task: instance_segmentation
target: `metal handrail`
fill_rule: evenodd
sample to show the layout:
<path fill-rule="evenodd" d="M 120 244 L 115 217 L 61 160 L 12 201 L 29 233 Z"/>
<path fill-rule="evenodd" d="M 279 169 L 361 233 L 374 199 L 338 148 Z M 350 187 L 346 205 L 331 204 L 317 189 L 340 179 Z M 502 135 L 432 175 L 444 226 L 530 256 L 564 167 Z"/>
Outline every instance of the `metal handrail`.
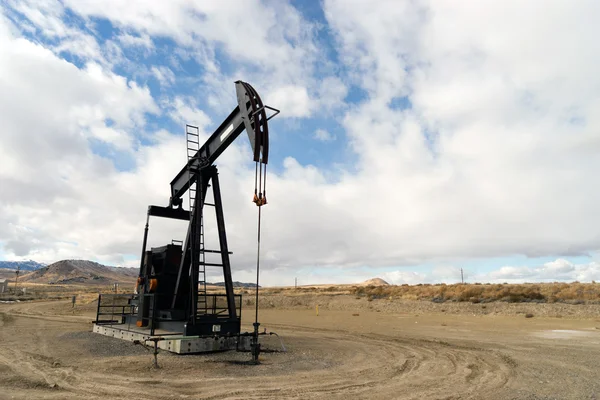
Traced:
<path fill-rule="evenodd" d="M 95 323 L 108 325 L 119 324 L 123 324 L 125 317 L 135 315 L 137 305 L 129 303 L 136 295 L 132 293 L 126 294 L 109 293 L 107 294 L 99 294 L 96 317 Z M 170 320 L 171 319 L 161 318 L 159 314 L 155 312 L 157 300 L 160 296 L 169 296 L 167 294 L 146 293 L 148 294 L 138 294 L 137 296 L 146 298 L 150 296 L 151 298 L 150 314 L 146 317 L 141 317 L 142 321 L 147 321 L 150 329 L 150 334 L 154 336 L 157 322 Z M 201 294 L 206 297 L 207 313 L 198 315 L 209 315 L 221 319 L 228 310 L 227 305 L 218 306 L 218 298 L 227 298 L 227 294 L 216 293 L 212 294 Z M 242 295 L 237 293 L 234 297 L 236 304 L 236 318 L 241 320 L 242 302 Z M 117 304 L 116 299 L 120 299 L 128 304 Z M 109 316 L 110 319 L 101 318 Z M 110 312 L 105 310 L 110 308 Z M 131 318 L 128 323 L 131 324 Z"/>

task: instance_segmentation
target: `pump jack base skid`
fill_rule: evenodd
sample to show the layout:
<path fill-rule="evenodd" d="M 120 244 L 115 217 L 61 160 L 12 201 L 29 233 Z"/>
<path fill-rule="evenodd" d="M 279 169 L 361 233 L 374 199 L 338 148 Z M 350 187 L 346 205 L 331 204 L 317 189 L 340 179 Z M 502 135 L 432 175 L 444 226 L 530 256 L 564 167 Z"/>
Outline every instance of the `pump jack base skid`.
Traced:
<path fill-rule="evenodd" d="M 110 325 L 93 323 L 93 332 L 99 334 L 133 342 L 136 341 L 143 343 L 150 339 L 156 340 L 158 336 L 158 348 L 167 351 L 178 354 L 195 354 L 230 350 L 243 351 L 251 351 L 252 334 L 242 334 L 234 336 L 210 337 L 186 336 L 177 335 L 172 332 L 160 330 L 155 330 L 154 336 L 150 336 L 150 330 L 146 328 L 130 327 L 120 324 L 114 324 Z"/>

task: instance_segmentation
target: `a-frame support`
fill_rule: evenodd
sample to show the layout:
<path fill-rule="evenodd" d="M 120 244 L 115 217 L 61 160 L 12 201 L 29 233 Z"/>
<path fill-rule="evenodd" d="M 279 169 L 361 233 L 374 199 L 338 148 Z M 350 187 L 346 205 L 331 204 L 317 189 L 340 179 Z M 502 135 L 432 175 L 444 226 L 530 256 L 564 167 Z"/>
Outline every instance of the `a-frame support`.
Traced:
<path fill-rule="evenodd" d="M 212 169 L 212 182 L 215 207 L 219 239 L 225 286 L 229 313 L 230 316 L 236 316 L 236 307 L 235 303 L 233 285 L 227 240 L 223 209 L 217 168 L 213 166 Z"/>
<path fill-rule="evenodd" d="M 188 323 L 195 324 L 202 323 L 203 315 L 206 315 L 203 309 L 198 309 L 199 296 L 206 296 L 205 292 L 199 294 L 198 290 L 199 276 L 204 281 L 205 267 L 222 267 L 227 303 L 227 308 L 230 319 L 236 319 L 237 317 L 231 270 L 221 194 L 217 168 L 214 165 L 195 171 L 198 191 L 192 213 L 184 246 L 172 303 L 173 308 L 185 301 L 189 317 Z M 200 254 L 205 251 L 202 225 L 204 221 L 203 214 L 205 206 L 209 206 L 205 201 L 207 190 L 212 185 L 220 249 L 211 252 L 221 253 L 221 264 L 207 263 L 204 257 L 200 258 Z M 184 284 L 189 281 L 189 285 Z"/>

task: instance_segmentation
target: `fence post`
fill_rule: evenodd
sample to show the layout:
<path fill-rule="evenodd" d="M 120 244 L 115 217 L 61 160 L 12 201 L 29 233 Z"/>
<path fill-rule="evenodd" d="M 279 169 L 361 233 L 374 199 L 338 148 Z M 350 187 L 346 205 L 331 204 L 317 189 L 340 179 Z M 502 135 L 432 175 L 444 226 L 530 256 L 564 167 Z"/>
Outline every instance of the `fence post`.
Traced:
<path fill-rule="evenodd" d="M 98 318 L 99 318 L 100 311 L 101 297 L 102 296 L 99 292 L 97 306 L 97 310 L 96 321 L 94 322 L 98 323 L 99 322 Z"/>
<path fill-rule="evenodd" d="M 154 336 L 155 330 L 155 323 L 156 319 L 155 315 L 156 305 L 156 294 L 154 293 L 155 294 L 151 294 L 152 298 L 152 307 L 150 319 L 151 327 L 151 333 L 150 331 L 151 336 Z"/>

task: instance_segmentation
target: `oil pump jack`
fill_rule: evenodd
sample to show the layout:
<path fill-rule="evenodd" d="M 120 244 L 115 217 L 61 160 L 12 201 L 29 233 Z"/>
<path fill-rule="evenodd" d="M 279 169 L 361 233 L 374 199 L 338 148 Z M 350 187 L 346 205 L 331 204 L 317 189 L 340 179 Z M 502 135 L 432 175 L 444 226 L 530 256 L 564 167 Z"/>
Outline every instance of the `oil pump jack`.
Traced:
<path fill-rule="evenodd" d="M 128 301 L 119 318 L 114 315 L 114 300 L 108 328 L 102 316 L 110 314 L 105 310 L 112 305 L 100 296 L 94 332 L 115 336 L 115 326 L 121 331 L 120 337 L 127 336 L 127 332 L 147 333 L 147 337 L 175 333 L 184 338 L 241 338 L 241 295 L 236 295 L 234 291 L 218 172 L 215 161 L 245 129 L 252 148 L 256 175 L 253 201 L 259 208 L 259 249 L 260 245 L 260 208 L 267 204 L 266 191 L 266 170 L 269 154 L 269 138 L 268 121 L 280 112 L 276 109 L 265 105 L 253 87 L 246 82 L 236 81 L 235 86 L 238 104 L 201 147 L 199 142 L 200 134 L 198 127 L 186 125 L 188 161 L 170 183 L 171 192 L 168 206 L 149 205 L 148 209 L 142 247 L 140 267 L 135 292 Z M 146 249 L 150 217 L 156 217 L 188 221 L 187 235 L 184 242 L 174 242 L 161 247 Z M 204 216 L 205 210 L 210 207 L 215 209 L 219 246 L 215 249 L 205 248 Z M 207 292 L 206 268 L 222 269 L 225 294 L 212 294 Z M 256 319 L 253 334 L 246 334 L 245 338 L 252 337 L 251 346 L 253 357 L 261 351 L 258 342 L 258 323 Z M 187 194 L 189 201 L 189 210 L 183 209 L 183 197 Z M 206 202 L 208 189 L 212 187 L 213 203 Z M 207 253 L 219 258 L 219 262 L 207 262 Z M 257 261 L 257 290 L 258 286 L 258 265 Z M 219 346 L 224 347 L 222 339 Z"/>

